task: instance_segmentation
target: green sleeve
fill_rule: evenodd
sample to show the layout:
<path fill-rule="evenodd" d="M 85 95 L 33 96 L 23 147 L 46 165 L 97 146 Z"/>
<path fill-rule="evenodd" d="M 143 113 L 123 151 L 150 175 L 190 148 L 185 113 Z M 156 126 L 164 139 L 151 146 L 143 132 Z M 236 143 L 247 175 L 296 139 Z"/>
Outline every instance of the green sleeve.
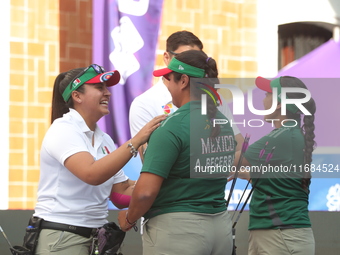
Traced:
<path fill-rule="evenodd" d="M 153 133 L 150 137 L 146 151 L 144 157 L 144 161 L 143 166 L 141 172 L 147 172 L 155 174 L 160 176 L 164 178 L 168 178 L 170 170 L 174 164 L 180 152 L 180 147 L 181 139 L 176 134 L 165 127 L 161 127 L 156 130 Z"/>
<path fill-rule="evenodd" d="M 266 157 L 270 151 L 272 147 L 272 146 L 269 145 L 269 140 L 267 136 L 262 137 L 262 138 L 250 145 L 244 155 L 244 156 L 250 164 L 251 166 L 255 166 L 259 165 L 264 162 L 265 162 Z M 261 159 L 259 162 L 259 156 L 262 149 L 264 149 L 265 145 L 268 141 L 268 145 L 266 146 L 265 153 Z"/>

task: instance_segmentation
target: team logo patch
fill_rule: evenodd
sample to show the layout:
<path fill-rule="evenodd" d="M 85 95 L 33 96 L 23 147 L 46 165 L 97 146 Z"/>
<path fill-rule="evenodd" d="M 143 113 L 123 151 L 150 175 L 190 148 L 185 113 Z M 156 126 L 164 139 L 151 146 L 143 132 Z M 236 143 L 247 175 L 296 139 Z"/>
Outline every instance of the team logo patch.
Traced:
<path fill-rule="evenodd" d="M 174 112 L 173 105 L 172 103 L 169 103 L 167 104 L 163 106 L 162 106 L 164 113 L 165 114 L 169 114 Z"/>
<path fill-rule="evenodd" d="M 113 72 L 109 72 L 107 73 L 106 73 L 100 76 L 100 81 L 103 82 L 104 82 L 110 79 L 113 74 Z"/>

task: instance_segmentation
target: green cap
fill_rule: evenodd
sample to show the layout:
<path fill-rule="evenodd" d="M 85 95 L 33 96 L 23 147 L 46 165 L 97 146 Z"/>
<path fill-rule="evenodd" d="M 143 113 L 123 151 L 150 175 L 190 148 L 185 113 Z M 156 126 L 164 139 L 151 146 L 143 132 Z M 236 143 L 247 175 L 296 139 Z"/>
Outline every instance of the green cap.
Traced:
<path fill-rule="evenodd" d="M 174 57 L 170 62 L 167 68 L 160 69 L 153 72 L 153 75 L 157 77 L 163 76 L 172 72 L 177 72 L 183 74 L 185 74 L 192 77 L 202 78 L 205 77 L 205 70 L 200 68 L 195 67 L 182 62 L 178 60 Z"/>
<path fill-rule="evenodd" d="M 258 76 L 255 81 L 256 86 L 262 90 L 272 93 L 272 89 L 275 88 L 277 89 L 277 93 L 278 101 L 281 102 L 281 87 L 280 79 L 281 77 L 273 79 L 274 80 L 269 80 L 262 77 Z M 299 112 L 299 108 L 294 104 L 287 104 L 286 107 L 287 110 L 293 113 L 295 113 Z"/>
<path fill-rule="evenodd" d="M 63 98 L 66 103 L 69 99 L 73 91 L 77 90 L 79 87 L 86 83 L 87 84 L 96 84 L 106 82 L 106 86 L 109 87 L 114 85 L 118 83 L 120 79 L 120 74 L 117 70 L 113 71 L 105 72 L 104 68 L 98 65 L 94 64 L 93 64 L 86 68 L 71 81 L 65 89 L 62 95 Z"/>

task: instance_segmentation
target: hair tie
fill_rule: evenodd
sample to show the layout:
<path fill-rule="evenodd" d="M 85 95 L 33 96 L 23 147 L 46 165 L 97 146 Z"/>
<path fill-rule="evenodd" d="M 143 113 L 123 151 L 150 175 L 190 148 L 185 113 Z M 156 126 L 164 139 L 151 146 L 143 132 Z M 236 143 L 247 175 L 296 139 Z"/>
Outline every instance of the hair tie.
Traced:
<path fill-rule="evenodd" d="M 208 57 L 206 60 L 206 63 L 208 63 L 208 62 L 211 58 L 212 57 Z"/>
<path fill-rule="evenodd" d="M 209 88 L 215 95 L 219 101 L 220 103 L 221 106 L 222 104 L 222 102 L 220 97 L 215 88 L 212 87 L 207 84 L 200 82 L 196 82 L 203 85 Z"/>
<path fill-rule="evenodd" d="M 213 95 L 207 90 L 203 88 L 198 88 L 206 92 L 212 99 L 215 105 L 216 107 L 217 105 L 217 103 Z"/>

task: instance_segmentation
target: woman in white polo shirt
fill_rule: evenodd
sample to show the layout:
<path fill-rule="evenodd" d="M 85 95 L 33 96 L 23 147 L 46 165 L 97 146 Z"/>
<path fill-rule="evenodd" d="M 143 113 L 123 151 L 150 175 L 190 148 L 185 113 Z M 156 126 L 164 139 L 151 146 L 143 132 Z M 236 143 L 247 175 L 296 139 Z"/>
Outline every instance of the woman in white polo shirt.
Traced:
<path fill-rule="evenodd" d="M 159 116 L 150 121 L 137 135 L 117 149 L 112 139 L 98 127 L 97 122 L 103 116 L 109 114 L 108 104 L 111 94 L 107 87 L 117 84 L 121 78 L 118 71 L 107 72 L 100 66 L 93 64 L 86 68 L 78 68 L 59 74 L 55 80 L 53 92 L 51 125 L 44 138 L 41 149 L 40 181 L 38 191 L 38 199 L 35 210 L 34 216 L 44 219 L 41 225 L 41 230 L 35 254 L 53 254 L 64 255 L 75 254 L 88 254 L 88 250 L 92 240 L 93 229 L 100 227 L 107 222 L 108 210 L 107 204 L 111 193 L 115 205 L 121 209 L 129 204 L 124 195 L 130 195 L 135 182 L 129 180 L 121 169 L 137 151 L 138 147 L 147 141 L 149 136 L 166 116 Z"/>

